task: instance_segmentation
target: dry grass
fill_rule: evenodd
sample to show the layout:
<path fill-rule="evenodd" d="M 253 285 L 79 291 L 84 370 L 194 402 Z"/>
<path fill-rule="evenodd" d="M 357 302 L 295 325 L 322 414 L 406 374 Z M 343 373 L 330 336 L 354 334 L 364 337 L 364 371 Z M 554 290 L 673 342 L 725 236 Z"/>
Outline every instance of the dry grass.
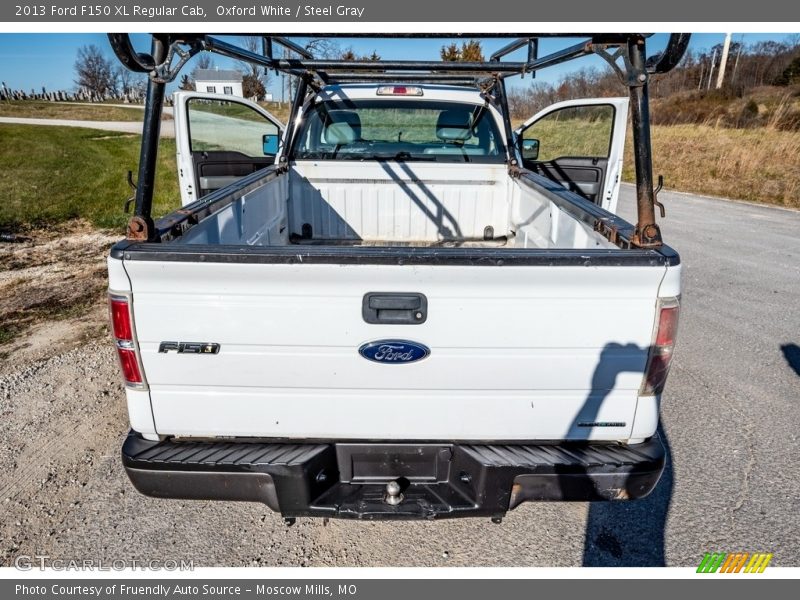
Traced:
<path fill-rule="evenodd" d="M 669 189 L 800 208 L 800 131 L 782 131 L 772 127 L 753 129 L 734 129 L 701 125 L 652 126 L 654 174 L 664 174 L 665 184 Z M 633 182 L 632 145 L 629 138 L 626 148 L 624 179 Z"/>
<path fill-rule="evenodd" d="M 277 102 L 260 102 L 259 104 L 274 116 L 285 124 L 288 122 L 290 114 L 291 105 L 288 101 L 283 103 Z"/>
<path fill-rule="evenodd" d="M 690 124 L 737 128 L 756 128 L 767 127 L 789 131 L 800 131 L 800 86 L 779 87 L 768 86 L 752 89 L 738 97 L 732 90 L 710 90 L 683 92 L 664 98 L 656 98 L 651 103 L 651 123 L 655 125 L 686 125 Z"/>

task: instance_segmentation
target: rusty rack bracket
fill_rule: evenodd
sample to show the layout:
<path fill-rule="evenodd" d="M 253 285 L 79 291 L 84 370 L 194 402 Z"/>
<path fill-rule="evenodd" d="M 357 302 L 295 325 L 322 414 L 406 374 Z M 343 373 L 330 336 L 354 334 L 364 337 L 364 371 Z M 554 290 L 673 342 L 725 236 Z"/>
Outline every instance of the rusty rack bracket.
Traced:
<path fill-rule="evenodd" d="M 600 219 L 597 219 L 594 224 L 594 230 L 604 236 L 610 243 L 617 245 L 620 243 L 620 232 L 616 225 L 609 225 L 604 221 Z"/>
<path fill-rule="evenodd" d="M 663 184 L 664 180 L 663 175 L 659 174 L 658 177 L 658 184 L 656 188 L 653 193 L 654 199 L 654 203 L 659 209 L 660 217 L 664 219 L 666 215 L 664 206 L 658 199 L 658 195 L 663 188 Z"/>
<path fill-rule="evenodd" d="M 144 217 L 136 216 L 132 216 L 128 222 L 126 232 L 126 239 L 134 241 L 149 241 L 153 227 L 152 220 L 149 224 Z"/>
<path fill-rule="evenodd" d="M 136 197 L 136 191 L 137 187 L 133 180 L 132 175 L 132 171 L 128 169 L 126 180 L 127 183 L 134 193 L 132 196 L 127 199 L 124 203 L 124 211 L 127 215 L 130 211 L 131 204 L 135 201 Z"/>
<path fill-rule="evenodd" d="M 660 228 L 657 224 L 652 223 L 642 227 L 637 225 L 631 240 L 631 245 L 638 248 L 657 248 L 662 246 L 663 244 Z"/>

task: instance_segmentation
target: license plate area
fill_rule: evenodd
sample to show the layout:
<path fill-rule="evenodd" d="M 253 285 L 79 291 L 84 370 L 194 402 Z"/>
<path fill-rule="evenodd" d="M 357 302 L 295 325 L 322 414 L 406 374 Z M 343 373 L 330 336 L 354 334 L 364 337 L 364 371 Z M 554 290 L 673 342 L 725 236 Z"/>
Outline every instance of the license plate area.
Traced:
<path fill-rule="evenodd" d="M 384 483 L 402 478 L 411 483 L 434 482 L 443 482 L 449 480 L 449 472 L 453 451 L 451 445 L 433 444 L 373 444 L 345 443 L 336 445 L 336 450 L 340 481 L 346 483 Z"/>

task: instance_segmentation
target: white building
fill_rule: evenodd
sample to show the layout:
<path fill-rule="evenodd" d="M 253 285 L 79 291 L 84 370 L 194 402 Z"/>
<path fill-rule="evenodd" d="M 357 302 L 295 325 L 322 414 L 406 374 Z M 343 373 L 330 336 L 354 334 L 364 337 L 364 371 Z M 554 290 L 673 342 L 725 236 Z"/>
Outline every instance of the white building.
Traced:
<path fill-rule="evenodd" d="M 213 93 L 243 97 L 243 88 L 242 84 L 243 74 L 235 70 L 211 69 L 197 69 L 194 74 L 196 92 Z"/>

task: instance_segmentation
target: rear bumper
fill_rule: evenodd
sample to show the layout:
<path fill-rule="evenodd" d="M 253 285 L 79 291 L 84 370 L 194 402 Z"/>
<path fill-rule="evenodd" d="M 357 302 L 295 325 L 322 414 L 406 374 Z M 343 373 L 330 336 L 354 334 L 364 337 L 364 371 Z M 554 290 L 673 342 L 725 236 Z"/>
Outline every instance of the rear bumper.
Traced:
<path fill-rule="evenodd" d="M 498 517 L 526 501 L 579 501 L 639 499 L 649 494 L 658 482 L 665 464 L 665 452 L 658 436 L 636 446 L 594 443 L 576 443 L 529 445 L 426 443 L 415 444 L 347 443 L 309 444 L 206 441 L 146 441 L 131 431 L 122 448 L 123 465 L 135 488 L 145 495 L 164 498 L 259 501 L 286 517 L 308 516 L 371 519 L 425 519 L 476 516 Z M 385 484 L 395 479 L 402 485 L 403 501 L 393 506 L 384 501 Z"/>

